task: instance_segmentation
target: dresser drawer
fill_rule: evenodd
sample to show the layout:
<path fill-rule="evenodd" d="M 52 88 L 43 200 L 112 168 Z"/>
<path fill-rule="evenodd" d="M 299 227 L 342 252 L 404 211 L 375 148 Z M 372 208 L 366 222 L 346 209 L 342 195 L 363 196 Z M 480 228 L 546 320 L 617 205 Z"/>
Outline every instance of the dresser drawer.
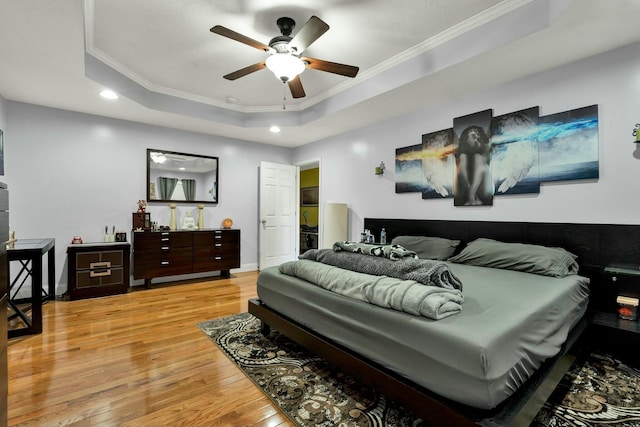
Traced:
<path fill-rule="evenodd" d="M 240 268 L 239 254 L 235 253 L 225 255 L 214 255 L 210 257 L 202 257 L 194 260 L 194 271 L 197 272 L 213 271 L 218 270 L 227 270 L 233 268 Z"/>
<path fill-rule="evenodd" d="M 147 252 L 134 252 L 134 279 L 147 278 L 190 273 L 192 270 L 192 250 L 190 246 L 185 248 L 172 248 L 165 250 L 155 250 Z"/>
<path fill-rule="evenodd" d="M 209 247 L 203 247 L 195 248 L 194 253 L 194 259 L 207 258 L 212 258 L 222 256 L 227 257 L 239 254 L 239 247 L 230 245 L 223 245 L 217 246 L 213 245 Z"/>
<path fill-rule="evenodd" d="M 195 233 L 193 237 L 193 244 L 195 248 L 225 245 L 238 246 L 239 244 L 239 230 L 216 230 L 214 231 L 203 231 Z"/>
<path fill-rule="evenodd" d="M 191 234 L 186 232 L 153 232 L 149 233 L 141 232 L 134 233 L 134 251 L 139 250 L 151 250 L 163 247 L 170 247 L 174 248 L 183 247 L 192 247 L 192 241 Z"/>
<path fill-rule="evenodd" d="M 76 253 L 76 269 L 80 270 L 87 269 L 111 267 L 123 267 L 124 258 L 123 251 L 107 251 L 103 252 L 96 252 Z"/>
<path fill-rule="evenodd" d="M 110 268 L 91 270 L 76 271 L 76 286 L 78 289 L 91 287 L 113 285 L 124 284 L 124 269 L 121 267 L 117 268 Z"/>

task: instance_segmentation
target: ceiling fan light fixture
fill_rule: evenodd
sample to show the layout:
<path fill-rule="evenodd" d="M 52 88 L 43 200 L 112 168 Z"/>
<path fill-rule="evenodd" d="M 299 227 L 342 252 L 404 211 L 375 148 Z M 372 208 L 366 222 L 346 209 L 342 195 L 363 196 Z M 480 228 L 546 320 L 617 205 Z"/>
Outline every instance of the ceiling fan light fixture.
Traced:
<path fill-rule="evenodd" d="M 160 164 L 164 163 L 167 159 L 165 155 L 163 153 L 157 152 L 151 152 L 150 154 L 151 160 L 155 163 Z"/>
<path fill-rule="evenodd" d="M 266 59 L 266 67 L 273 72 L 276 77 L 284 82 L 287 82 L 294 79 L 298 75 L 302 73 L 305 69 L 305 63 L 299 58 L 289 53 L 274 53 Z"/>

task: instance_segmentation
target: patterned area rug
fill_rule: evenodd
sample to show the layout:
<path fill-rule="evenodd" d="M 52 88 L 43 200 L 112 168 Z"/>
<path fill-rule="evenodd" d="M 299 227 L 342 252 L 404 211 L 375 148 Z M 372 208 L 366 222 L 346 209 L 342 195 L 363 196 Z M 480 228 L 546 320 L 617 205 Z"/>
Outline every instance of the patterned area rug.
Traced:
<path fill-rule="evenodd" d="M 260 334 L 260 321 L 248 313 L 198 323 L 198 327 L 215 342 L 242 371 L 298 426 L 341 427 L 424 426 L 421 420 L 400 405 L 369 389 L 359 385 L 357 381 L 273 330 L 267 338 Z M 582 427 L 597 426 L 620 427 L 640 427 L 640 371 L 629 367 L 612 358 L 594 354 L 582 363 L 577 363 L 564 377 L 531 426 L 536 427 Z"/>

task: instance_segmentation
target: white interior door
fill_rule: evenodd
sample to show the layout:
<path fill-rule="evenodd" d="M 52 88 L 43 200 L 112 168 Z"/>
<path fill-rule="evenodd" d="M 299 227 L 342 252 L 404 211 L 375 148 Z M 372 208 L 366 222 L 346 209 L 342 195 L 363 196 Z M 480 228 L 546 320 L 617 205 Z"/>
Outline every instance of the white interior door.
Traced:
<path fill-rule="evenodd" d="M 298 167 L 294 166 L 265 162 L 261 162 L 260 169 L 260 190 L 259 259 L 259 270 L 271 266 L 278 265 L 284 262 L 297 259 L 298 225 L 297 209 L 298 179 Z"/>

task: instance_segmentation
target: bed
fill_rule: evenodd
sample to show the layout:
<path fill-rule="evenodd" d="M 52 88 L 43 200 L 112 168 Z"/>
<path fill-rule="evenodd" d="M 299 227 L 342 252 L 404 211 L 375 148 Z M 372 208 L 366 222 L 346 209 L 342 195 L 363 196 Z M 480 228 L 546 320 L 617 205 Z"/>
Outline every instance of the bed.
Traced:
<path fill-rule="evenodd" d="M 280 266 L 262 270 L 258 279 L 258 299 L 250 302 L 249 311 L 261 319 L 263 324 L 277 329 L 388 395 L 404 404 L 432 425 L 508 425 L 556 363 L 582 335 L 586 325 L 590 281 L 596 281 L 604 257 L 601 251 L 613 242 L 612 235 L 624 236 L 616 248 L 637 234 L 637 227 L 626 228 L 588 224 L 500 223 L 409 220 L 365 219 L 365 227 L 375 232 L 385 227 L 390 239 L 422 235 L 455 239 L 460 244 L 451 252 L 460 262 L 441 261 L 463 284 L 464 301 L 459 312 L 436 320 L 378 306 L 338 294 L 282 272 Z M 524 244 L 545 247 L 562 247 L 578 256 L 581 261 L 579 274 L 544 275 L 482 265 L 465 264 L 465 249 L 484 239 L 510 245 Z M 638 250 L 633 241 L 624 253 L 628 256 Z"/>

